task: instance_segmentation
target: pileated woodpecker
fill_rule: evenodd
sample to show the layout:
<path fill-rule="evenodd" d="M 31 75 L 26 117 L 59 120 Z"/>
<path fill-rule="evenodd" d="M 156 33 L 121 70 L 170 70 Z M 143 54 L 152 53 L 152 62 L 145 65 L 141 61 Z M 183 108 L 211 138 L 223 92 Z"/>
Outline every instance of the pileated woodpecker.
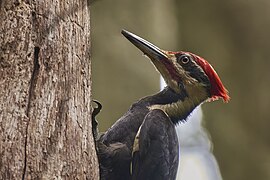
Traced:
<path fill-rule="evenodd" d="M 192 53 L 183 51 L 175 52 L 162 50 L 149 42 L 123 29 L 122 34 L 133 44 L 149 57 L 156 68 L 163 77 L 168 86 L 160 92 L 151 96 L 145 97 L 134 103 L 124 115 L 96 141 L 98 157 L 99 157 L 101 179 L 112 180 L 125 180 L 132 179 L 145 180 L 150 179 L 159 180 L 172 180 L 176 178 L 179 158 L 179 147 L 175 129 L 175 125 L 180 122 L 185 120 L 195 107 L 206 101 L 212 101 L 221 98 L 226 102 L 229 100 L 228 91 L 226 90 L 217 74 L 210 64 L 202 58 Z"/>

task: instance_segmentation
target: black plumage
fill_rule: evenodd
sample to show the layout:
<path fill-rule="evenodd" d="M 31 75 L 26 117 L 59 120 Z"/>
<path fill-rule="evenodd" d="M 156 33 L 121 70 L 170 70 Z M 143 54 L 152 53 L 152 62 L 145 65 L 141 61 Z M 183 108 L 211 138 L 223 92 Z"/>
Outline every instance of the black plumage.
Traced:
<path fill-rule="evenodd" d="M 141 126 L 140 131 L 138 138 L 139 148 L 137 151 L 133 152 L 132 165 L 132 179 L 135 180 L 143 179 L 168 180 L 175 180 L 177 171 L 179 156 L 179 150 L 178 141 L 174 125 L 167 115 L 161 110 L 157 109 L 149 112 L 146 116 Z"/>
<path fill-rule="evenodd" d="M 167 87 L 163 90 L 155 95 L 146 97 L 133 104 L 130 108 L 112 127 L 108 129 L 106 133 L 99 138 L 97 146 L 98 146 L 98 154 L 100 163 L 101 179 L 112 180 L 117 179 L 121 180 L 136 179 L 150 179 L 156 177 L 153 179 L 175 179 L 178 163 L 179 147 L 174 125 L 177 121 L 173 122 L 164 111 L 157 109 L 149 110 L 149 106 L 158 104 L 163 105 L 185 99 L 185 96 L 175 93 L 171 88 Z M 132 154 L 135 136 L 136 136 L 140 127 L 142 128 L 139 135 L 139 152 L 137 151 Z M 190 112 L 187 112 L 182 118 L 182 120 L 186 118 Z"/>

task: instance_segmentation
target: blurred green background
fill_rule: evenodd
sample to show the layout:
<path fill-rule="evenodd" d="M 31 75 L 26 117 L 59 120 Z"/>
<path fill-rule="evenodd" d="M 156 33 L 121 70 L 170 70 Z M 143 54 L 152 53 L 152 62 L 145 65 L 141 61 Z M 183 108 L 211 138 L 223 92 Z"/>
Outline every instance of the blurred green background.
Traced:
<path fill-rule="evenodd" d="M 159 91 L 159 76 L 148 59 L 143 57 L 137 49 L 120 34 L 122 28 L 129 30 L 166 50 L 181 50 L 190 51 L 207 59 L 213 66 L 230 92 L 231 100 L 227 105 L 219 101 L 203 104 L 205 126 L 211 135 L 214 146 L 213 151 L 217 159 L 224 180 L 247 180 L 260 179 L 265 180 L 270 179 L 270 62 L 269 54 L 270 48 L 270 0 L 264 0 L 251 1 L 245 0 L 138 0 L 134 1 L 120 0 L 97 0 L 91 5 L 92 41 L 92 47 L 93 97 L 101 101 L 104 107 L 98 118 L 100 123 L 100 130 L 104 131 L 114 123 L 122 114 L 126 112 L 130 105 L 141 97 L 152 94 Z"/>

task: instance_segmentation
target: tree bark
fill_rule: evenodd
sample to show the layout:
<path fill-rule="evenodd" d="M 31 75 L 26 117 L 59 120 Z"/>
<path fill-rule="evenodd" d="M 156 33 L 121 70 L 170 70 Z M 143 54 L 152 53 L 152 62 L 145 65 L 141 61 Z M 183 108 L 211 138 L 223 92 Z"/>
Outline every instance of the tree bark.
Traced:
<path fill-rule="evenodd" d="M 86 0 L 68 0 L 64 1 L 56 0 L 46 1 L 28 0 L 1 0 L 0 5 L 0 111 L 0 179 L 98 179 L 98 166 L 91 128 L 91 88 L 90 39 L 90 10 Z"/>

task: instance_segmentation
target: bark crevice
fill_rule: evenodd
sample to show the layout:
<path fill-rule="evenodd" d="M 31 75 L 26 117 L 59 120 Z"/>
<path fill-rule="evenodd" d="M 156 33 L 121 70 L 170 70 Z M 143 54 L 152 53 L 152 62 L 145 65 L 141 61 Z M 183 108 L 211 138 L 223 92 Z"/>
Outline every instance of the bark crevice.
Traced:
<path fill-rule="evenodd" d="M 28 102 L 26 110 L 27 121 L 26 128 L 25 140 L 24 149 L 24 163 L 22 179 L 23 180 L 25 179 L 26 170 L 27 166 L 27 148 L 28 130 L 29 122 L 30 120 L 29 115 L 31 107 L 31 101 L 32 101 L 34 97 L 34 93 L 36 85 L 37 78 L 40 66 L 39 63 L 39 57 L 40 47 L 36 47 L 38 46 L 34 47 L 33 64 L 33 69 L 30 81 L 28 97 Z"/>
<path fill-rule="evenodd" d="M 26 111 L 26 116 L 29 117 L 29 114 L 31 106 L 31 101 L 34 96 L 34 92 L 36 85 L 37 78 L 40 66 L 39 61 L 39 57 L 40 47 L 34 47 L 34 52 L 33 65 L 33 69 L 30 81 L 28 97 L 28 103 Z"/>

